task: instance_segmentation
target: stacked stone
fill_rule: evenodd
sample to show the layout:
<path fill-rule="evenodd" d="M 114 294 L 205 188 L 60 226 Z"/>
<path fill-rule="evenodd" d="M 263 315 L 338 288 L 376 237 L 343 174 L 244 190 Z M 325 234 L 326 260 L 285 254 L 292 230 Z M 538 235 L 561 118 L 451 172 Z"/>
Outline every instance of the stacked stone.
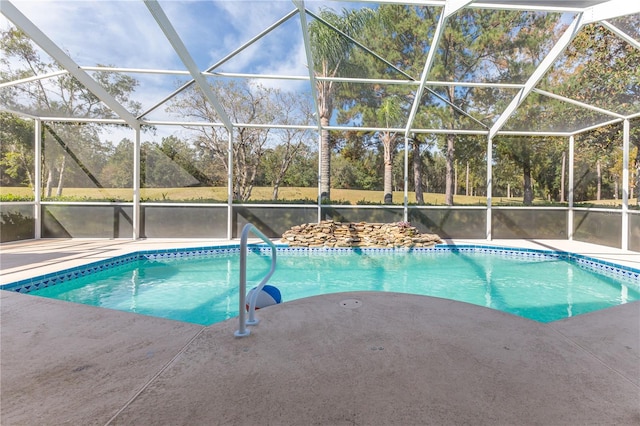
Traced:
<path fill-rule="evenodd" d="M 432 234 L 420 234 L 417 229 L 404 222 L 387 224 L 383 223 L 368 223 L 364 222 L 354 223 L 335 222 L 331 220 L 321 222 L 316 224 L 312 223 L 295 226 L 283 234 L 281 241 L 288 243 L 292 247 L 371 247 L 428 247 L 442 242 L 438 235 Z"/>

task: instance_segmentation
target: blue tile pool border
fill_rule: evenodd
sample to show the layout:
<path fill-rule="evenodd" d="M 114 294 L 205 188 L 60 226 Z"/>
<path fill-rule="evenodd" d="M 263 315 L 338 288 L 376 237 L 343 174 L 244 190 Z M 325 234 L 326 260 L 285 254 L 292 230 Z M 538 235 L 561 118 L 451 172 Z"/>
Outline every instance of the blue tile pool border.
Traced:
<path fill-rule="evenodd" d="M 566 260 L 584 269 L 637 283 L 640 287 L 640 269 L 629 267 L 571 252 L 549 250 L 516 248 L 485 245 L 456 245 L 443 244 L 430 247 L 414 248 L 326 248 L 290 247 L 286 245 L 276 245 L 277 253 L 285 253 L 290 255 L 313 256 L 333 254 L 348 254 L 353 252 L 398 254 L 410 252 L 427 253 L 479 253 L 496 255 L 501 257 L 524 258 L 534 260 Z M 77 278 L 140 260 L 163 260 L 215 256 L 230 256 L 240 254 L 240 245 L 224 245 L 193 248 L 170 249 L 139 251 L 39 276 L 1 285 L 0 290 L 12 291 L 26 293 L 62 283 Z M 267 245 L 251 244 L 248 248 L 253 252 L 264 254 L 272 250 Z"/>

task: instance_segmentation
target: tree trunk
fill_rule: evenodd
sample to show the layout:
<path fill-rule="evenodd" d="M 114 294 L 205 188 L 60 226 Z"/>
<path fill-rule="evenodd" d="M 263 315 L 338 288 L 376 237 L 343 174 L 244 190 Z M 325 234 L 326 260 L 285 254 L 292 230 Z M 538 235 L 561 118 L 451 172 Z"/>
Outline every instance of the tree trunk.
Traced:
<path fill-rule="evenodd" d="M 562 151 L 562 161 L 561 174 L 560 195 L 560 203 L 565 202 L 565 183 L 566 161 L 566 151 Z"/>
<path fill-rule="evenodd" d="M 47 176 L 45 188 L 45 195 L 47 198 L 51 197 L 53 176 L 52 169 L 51 167 L 47 167 Z"/>
<path fill-rule="evenodd" d="M 454 162 L 454 177 L 453 192 L 454 196 L 457 195 L 458 185 L 458 166 L 457 162 Z"/>
<path fill-rule="evenodd" d="M 470 180 L 470 164 L 468 160 L 466 163 L 466 167 L 465 186 L 465 195 L 469 196 L 470 194 L 469 186 Z"/>
<path fill-rule="evenodd" d="M 393 178 L 393 146 L 392 148 L 393 136 L 390 134 L 385 132 L 382 138 L 383 146 L 384 154 L 383 152 L 384 160 L 384 204 L 392 204 Z"/>
<path fill-rule="evenodd" d="M 596 163 L 597 183 L 597 198 L 596 198 L 598 201 L 601 200 L 601 184 L 602 180 L 601 169 L 601 164 L 599 158 Z"/>
<path fill-rule="evenodd" d="M 617 200 L 619 196 L 619 183 L 616 177 L 616 179 L 614 182 L 614 199 Z"/>
<path fill-rule="evenodd" d="M 57 197 L 60 197 L 62 195 L 63 185 L 63 178 L 65 169 L 66 161 L 66 155 L 63 155 L 60 166 L 59 173 L 58 184 L 56 194 Z"/>
<path fill-rule="evenodd" d="M 446 157 L 446 168 L 445 191 L 445 204 L 451 206 L 453 205 L 454 167 L 454 145 L 455 135 L 449 133 L 446 137 L 447 144 Z"/>
<path fill-rule="evenodd" d="M 325 116 L 321 116 L 321 127 L 322 125 L 321 138 L 321 147 L 320 170 L 320 183 L 321 201 L 330 200 L 330 161 L 331 157 L 330 146 L 330 131 L 325 127 L 329 125 L 329 118 Z"/>
<path fill-rule="evenodd" d="M 523 205 L 532 205 L 533 201 L 533 193 L 531 179 L 531 168 L 529 164 L 525 164 L 523 168 L 524 180 L 524 188 Z"/>
<path fill-rule="evenodd" d="M 424 204 L 424 200 L 422 182 L 422 163 L 420 154 L 419 143 L 418 141 L 413 141 L 413 168 L 414 188 L 416 200 L 416 204 Z"/>
<path fill-rule="evenodd" d="M 272 198 L 273 200 L 277 200 L 278 198 L 279 186 L 279 182 L 278 180 L 275 184 L 274 182 L 273 189 Z"/>
<path fill-rule="evenodd" d="M 507 197 L 508 199 L 511 198 L 511 190 L 510 183 L 507 183 Z"/>

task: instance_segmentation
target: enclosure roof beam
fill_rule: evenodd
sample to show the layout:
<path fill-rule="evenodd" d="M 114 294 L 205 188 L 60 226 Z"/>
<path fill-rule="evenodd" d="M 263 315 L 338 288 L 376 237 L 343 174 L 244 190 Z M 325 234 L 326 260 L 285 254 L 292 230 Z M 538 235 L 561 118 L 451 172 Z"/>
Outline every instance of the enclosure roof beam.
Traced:
<path fill-rule="evenodd" d="M 627 0 L 609 0 L 609 1 L 586 8 L 583 15 L 583 25 L 596 22 L 632 14 L 636 13 L 640 13 L 640 2 Z"/>
<path fill-rule="evenodd" d="M 78 64 L 74 61 L 25 16 L 8 0 L 2 0 L 2 14 L 10 20 L 65 69 L 99 99 L 119 116 L 130 126 L 135 129 L 139 129 L 140 123 L 133 114 L 132 114 L 88 74 L 80 68 Z"/>
<path fill-rule="evenodd" d="M 269 79 L 303 81 L 310 81 L 309 75 L 281 75 L 227 72 L 204 71 L 200 73 L 205 76 L 233 78 L 256 79 Z M 88 71 L 101 71 L 122 73 L 175 75 L 188 76 L 191 74 L 186 70 L 171 70 L 117 67 L 103 66 L 82 66 L 81 69 Z M 351 82 L 360 83 L 416 86 L 420 86 L 420 81 L 413 79 L 402 80 L 392 79 L 380 79 L 368 78 L 315 76 L 316 81 Z M 525 84 L 517 83 L 508 83 L 457 81 L 447 81 L 427 80 L 425 85 L 432 86 L 448 86 L 471 87 L 501 88 L 518 89 L 522 88 Z M 0 83 L 0 88 L 21 83 L 28 81 L 49 78 L 59 74 L 64 74 L 69 72 L 65 70 L 61 71 L 35 76 L 22 80 Z"/>
<path fill-rule="evenodd" d="M 2 83 L 0 83 L 0 89 L 8 87 L 15 86 L 21 84 L 45 79 L 55 77 L 61 75 L 68 74 L 68 70 L 60 70 L 53 72 L 44 74 L 36 75 L 29 77 L 17 80 L 9 81 Z"/>
<path fill-rule="evenodd" d="M 470 7 L 478 9 L 504 10 L 515 11 L 529 11 L 569 13 L 579 13 L 583 11 L 585 7 L 573 6 L 551 5 L 550 2 L 544 2 L 541 4 L 535 0 L 533 0 L 528 3 L 518 2 L 509 3 L 503 2 L 498 3 L 494 2 L 474 2 Z M 554 3 L 564 3 L 561 1 L 557 1 Z"/>
<path fill-rule="evenodd" d="M 624 118 L 624 115 L 620 114 L 601 108 L 588 104 L 578 101 L 540 89 L 534 88 L 533 92 L 540 94 L 544 96 L 559 100 L 568 103 L 587 109 L 601 113 L 605 115 L 620 118 Z"/>
<path fill-rule="evenodd" d="M 405 131 L 405 137 L 409 137 L 409 131 L 413 125 L 414 120 L 422 100 L 422 96 L 426 86 L 427 79 L 435 59 L 435 54 L 442 35 L 447 18 L 471 2 L 473 0 L 448 0 L 445 4 L 444 9 L 440 15 L 436 29 L 421 76 L 420 85 L 416 92 L 410 112 L 407 121 Z"/>
<path fill-rule="evenodd" d="M 601 21 L 600 24 L 628 43 L 635 47 L 636 49 L 640 49 L 640 42 L 632 37 L 628 34 L 612 24 L 607 21 Z"/>
<path fill-rule="evenodd" d="M 260 33 L 210 67 L 206 69 L 205 74 L 212 71 L 228 61 L 266 35 L 293 16 L 298 13 L 297 9 L 294 9 L 286 15 Z M 196 81 L 190 80 L 182 85 L 160 101 L 150 108 L 142 113 L 139 117 L 142 117 L 150 113 L 181 92 L 192 85 Z"/>
<path fill-rule="evenodd" d="M 508 10 L 538 11 L 547 12 L 571 12 L 576 13 L 580 12 L 585 8 L 577 6 L 566 6 L 558 5 L 544 4 L 539 4 L 539 1 L 531 0 L 527 2 L 520 1 L 511 3 L 501 2 L 474 2 L 470 7 L 481 9 Z M 446 0 L 360 0 L 364 3 L 387 4 L 395 4 L 421 6 L 444 7 Z"/>
<path fill-rule="evenodd" d="M 309 75 L 310 87 L 316 111 L 315 113 L 317 121 L 317 129 L 320 133 L 322 129 L 320 118 L 320 107 L 318 104 L 317 82 L 315 72 L 315 64 L 314 64 L 309 35 L 309 29 L 306 14 L 306 8 L 303 0 L 292 0 L 295 6 L 298 8 L 303 39 Z"/>
<path fill-rule="evenodd" d="M 350 41 L 369 54 L 382 61 L 392 69 L 404 76 L 410 81 L 416 81 L 416 79 L 386 59 L 382 57 L 367 47 L 322 18 L 307 10 L 306 13 L 333 30 Z M 425 86 L 423 86 L 425 90 L 445 103 L 453 108 L 459 113 L 467 117 L 481 125 L 483 127 L 487 127 L 487 126 L 447 99 L 431 89 Z"/>
<path fill-rule="evenodd" d="M 190 73 L 193 79 L 215 110 L 229 132 L 232 132 L 233 126 L 226 112 L 213 92 L 206 79 L 201 73 L 176 31 L 161 7 L 156 0 L 145 0 L 144 2 L 179 57 Z"/>
<path fill-rule="evenodd" d="M 593 130 L 604 127 L 624 121 L 624 119 L 622 118 L 616 118 L 609 121 L 601 123 L 599 123 L 580 129 L 576 131 L 571 134 L 573 136 Z"/>
<path fill-rule="evenodd" d="M 0 112 L 4 112 L 14 114 L 18 116 L 19 116 L 31 119 L 41 119 L 41 117 L 31 114 L 19 111 L 14 110 L 0 105 Z"/>
<path fill-rule="evenodd" d="M 446 0 L 444 7 L 444 13 L 445 19 L 447 19 L 454 14 L 459 10 L 465 7 L 469 4 L 473 2 L 473 0 Z"/>
<path fill-rule="evenodd" d="M 579 30 L 582 26 L 582 15 L 578 14 L 560 38 L 547 55 L 542 61 L 527 81 L 524 86 L 512 100 L 491 128 L 489 134 L 489 138 L 493 138 L 504 125 L 511 116 L 533 90 L 541 79 L 571 42 Z"/>

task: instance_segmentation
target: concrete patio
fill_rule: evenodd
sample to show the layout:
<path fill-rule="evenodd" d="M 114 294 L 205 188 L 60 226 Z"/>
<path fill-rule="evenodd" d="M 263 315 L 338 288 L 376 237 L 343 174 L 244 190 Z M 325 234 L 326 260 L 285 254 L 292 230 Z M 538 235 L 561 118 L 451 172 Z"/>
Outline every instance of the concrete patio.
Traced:
<path fill-rule="evenodd" d="M 470 304 L 423 296 L 368 292 L 331 294 L 293 301 L 259 311 L 260 323 L 247 338 L 235 338 L 232 333 L 239 327 L 235 319 L 207 327 L 14 293 L 0 290 L 1 323 L 0 348 L 0 424 L 5 425 L 127 425 L 138 424 L 195 425 L 199 424 L 260 425 L 345 424 L 375 425 L 464 424 L 508 425 L 640 424 L 640 301 L 547 324 L 539 323 Z M 88 255 L 69 254 L 71 245 L 62 260 L 40 259 L 45 270 L 53 263 L 77 262 Z M 112 251 L 103 243 L 101 251 L 94 247 L 93 257 Z M 26 268 L 15 263 L 8 271 Z"/>

